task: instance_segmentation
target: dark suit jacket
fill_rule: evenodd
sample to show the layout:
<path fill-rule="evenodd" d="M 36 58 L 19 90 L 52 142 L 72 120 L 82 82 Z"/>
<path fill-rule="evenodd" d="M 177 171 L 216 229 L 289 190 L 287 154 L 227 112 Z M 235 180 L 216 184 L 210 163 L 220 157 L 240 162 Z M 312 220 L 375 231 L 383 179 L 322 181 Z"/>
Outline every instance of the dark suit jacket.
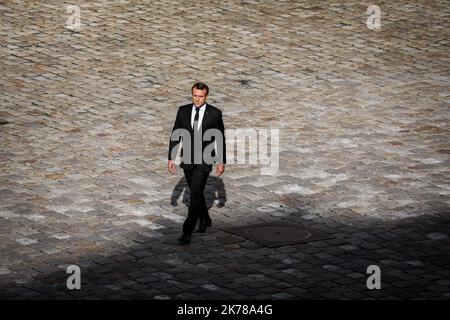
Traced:
<path fill-rule="evenodd" d="M 191 116 L 193 103 L 179 107 L 176 118 L 172 131 L 171 138 L 169 145 L 168 160 L 174 160 L 171 156 L 177 152 L 176 146 L 178 148 L 180 140 L 183 140 L 183 148 L 181 152 L 182 161 L 180 165 L 183 168 L 188 169 L 192 169 L 194 163 L 193 158 L 194 150 L 194 130 L 191 126 Z M 222 112 L 217 108 L 207 103 L 204 115 L 203 116 L 201 128 L 202 129 L 201 136 L 204 137 L 205 132 L 209 129 L 217 129 L 220 134 L 217 138 L 222 141 L 217 141 L 217 147 L 210 153 L 214 158 L 215 163 L 226 164 L 226 151 L 224 127 L 222 116 Z M 216 140 L 216 135 L 214 135 L 207 139 L 202 138 L 202 153 L 204 152 L 205 148 Z M 205 170 L 212 170 L 212 163 L 206 163 L 202 156 L 202 163 L 198 165 Z M 183 129 L 186 134 L 180 137 L 173 132 L 178 129 Z M 191 148 L 190 153 L 183 152 L 184 148 L 188 147 L 189 144 Z M 188 160 L 187 157 L 183 157 L 183 155 L 189 156 L 191 154 L 191 160 Z M 186 143 L 188 139 L 190 139 L 190 143 Z M 177 139 L 173 139 L 176 135 Z"/>

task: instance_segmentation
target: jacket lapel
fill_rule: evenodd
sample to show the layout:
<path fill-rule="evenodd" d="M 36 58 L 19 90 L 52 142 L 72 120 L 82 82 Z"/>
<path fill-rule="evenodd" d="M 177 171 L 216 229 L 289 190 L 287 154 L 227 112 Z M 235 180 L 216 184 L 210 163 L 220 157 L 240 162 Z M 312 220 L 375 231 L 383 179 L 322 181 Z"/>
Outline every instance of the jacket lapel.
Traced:
<path fill-rule="evenodd" d="M 206 123 L 209 112 L 208 104 L 205 105 L 205 110 L 202 121 L 201 128 L 202 126 L 202 131 L 204 131 L 203 128 L 205 128 L 205 123 Z"/>
<path fill-rule="evenodd" d="M 192 105 L 190 108 L 186 108 L 186 111 L 184 116 L 184 120 L 186 124 L 186 126 L 192 135 L 193 131 L 193 129 L 191 125 L 191 121 Z"/>

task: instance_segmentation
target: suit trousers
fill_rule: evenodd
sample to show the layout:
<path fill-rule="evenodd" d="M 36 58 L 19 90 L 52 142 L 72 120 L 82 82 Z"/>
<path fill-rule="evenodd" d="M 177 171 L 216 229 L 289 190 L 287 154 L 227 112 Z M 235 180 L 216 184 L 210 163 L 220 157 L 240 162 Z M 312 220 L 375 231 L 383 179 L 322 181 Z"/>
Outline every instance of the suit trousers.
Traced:
<path fill-rule="evenodd" d="M 184 174 L 186 178 L 187 183 L 190 189 L 190 203 L 188 211 L 188 215 L 183 225 L 183 233 L 191 234 L 194 230 L 198 219 L 205 220 L 210 219 L 209 216 L 204 194 L 205 187 L 211 170 L 205 170 L 203 165 L 193 165 L 193 168 L 187 169 L 183 167 Z"/>

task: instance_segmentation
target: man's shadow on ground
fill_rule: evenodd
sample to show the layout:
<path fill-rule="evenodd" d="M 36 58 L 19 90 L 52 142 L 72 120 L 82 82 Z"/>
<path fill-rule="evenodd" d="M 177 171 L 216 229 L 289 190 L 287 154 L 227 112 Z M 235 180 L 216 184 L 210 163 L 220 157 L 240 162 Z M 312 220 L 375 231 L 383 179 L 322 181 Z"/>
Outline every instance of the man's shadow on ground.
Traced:
<path fill-rule="evenodd" d="M 222 208 L 227 200 L 225 187 L 222 179 L 217 177 L 209 177 L 205 189 L 205 197 L 206 203 L 208 210 L 211 209 L 215 202 L 217 202 L 217 207 Z M 178 204 L 178 200 L 182 195 L 182 202 L 189 208 L 190 198 L 190 189 L 188 185 L 185 177 L 182 177 L 177 184 L 173 190 L 171 198 L 171 205 L 175 206 Z"/>

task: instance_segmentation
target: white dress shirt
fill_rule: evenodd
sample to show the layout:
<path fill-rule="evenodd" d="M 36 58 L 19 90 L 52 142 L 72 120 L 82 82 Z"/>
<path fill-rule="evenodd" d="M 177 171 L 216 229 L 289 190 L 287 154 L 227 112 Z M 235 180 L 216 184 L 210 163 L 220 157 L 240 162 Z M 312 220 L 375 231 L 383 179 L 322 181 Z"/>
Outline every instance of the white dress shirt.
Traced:
<path fill-rule="evenodd" d="M 206 103 L 200 107 L 199 113 L 199 117 L 197 130 L 199 130 L 200 127 L 202 123 L 202 121 L 206 107 Z M 194 124 L 194 120 L 196 112 L 195 110 L 196 108 L 194 104 L 192 105 L 191 120 L 191 128 L 193 128 Z"/>

